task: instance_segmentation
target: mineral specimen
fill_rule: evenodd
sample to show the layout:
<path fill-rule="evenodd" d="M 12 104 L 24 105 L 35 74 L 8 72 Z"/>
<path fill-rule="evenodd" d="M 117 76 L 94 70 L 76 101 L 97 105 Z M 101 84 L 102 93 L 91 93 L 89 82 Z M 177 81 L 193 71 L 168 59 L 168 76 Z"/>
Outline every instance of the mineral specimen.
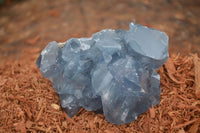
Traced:
<path fill-rule="evenodd" d="M 73 117 L 79 110 L 82 107 L 89 111 L 102 111 L 108 121 L 115 124 L 124 124 L 136 120 L 138 115 L 148 110 L 148 108 L 159 103 L 161 90 L 160 89 L 160 77 L 156 70 L 166 62 L 168 58 L 168 36 L 163 32 L 132 23 L 130 23 L 130 28 L 128 31 L 120 29 L 121 30 L 115 30 L 107 29 L 93 34 L 91 38 L 73 38 L 64 43 L 51 42 L 41 53 L 37 61 L 37 64 L 44 77 L 48 77 L 53 83 L 53 87 L 60 97 L 61 105 L 69 116 Z"/>

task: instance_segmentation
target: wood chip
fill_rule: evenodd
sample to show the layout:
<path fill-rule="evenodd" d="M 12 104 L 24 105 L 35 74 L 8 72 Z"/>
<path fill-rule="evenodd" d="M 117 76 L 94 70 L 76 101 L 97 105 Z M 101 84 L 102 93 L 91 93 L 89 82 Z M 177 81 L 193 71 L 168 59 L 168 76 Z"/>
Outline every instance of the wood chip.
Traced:
<path fill-rule="evenodd" d="M 194 56 L 194 60 L 193 58 L 194 62 L 195 74 L 195 93 L 197 98 L 200 98 L 200 60 L 197 55 L 196 53 Z"/>
<path fill-rule="evenodd" d="M 59 125 L 56 125 L 57 129 L 59 133 L 62 133 L 62 131 Z"/>
<path fill-rule="evenodd" d="M 200 128 L 200 119 L 197 121 L 190 127 L 189 132 L 192 133 L 198 133 L 198 129 Z"/>
<path fill-rule="evenodd" d="M 155 110 L 152 104 L 152 108 L 149 108 L 150 113 L 150 117 L 153 118 L 155 118 Z"/>
<path fill-rule="evenodd" d="M 63 115 L 64 113 L 65 118 L 71 122 L 75 125 L 79 127 L 79 128 L 82 127 L 78 124 L 72 119 L 64 112 Z"/>
<path fill-rule="evenodd" d="M 56 104 L 51 104 L 51 107 L 55 109 L 55 110 L 59 110 L 60 108 L 60 106 Z"/>
<path fill-rule="evenodd" d="M 171 58 L 170 57 L 166 63 L 165 62 L 165 67 L 167 71 L 167 73 L 171 80 L 172 80 L 176 83 L 178 84 L 182 84 L 185 82 L 179 81 L 174 77 L 174 75 L 176 71 L 176 69 L 173 62 Z"/>
<path fill-rule="evenodd" d="M 34 123 L 33 122 L 28 120 L 26 123 L 26 128 L 31 128 Z"/>
<path fill-rule="evenodd" d="M 39 112 L 35 121 L 38 121 L 40 118 L 42 114 L 44 107 L 45 106 L 42 106 Z"/>
<path fill-rule="evenodd" d="M 193 123 L 199 119 L 193 119 L 193 120 L 186 122 L 182 124 L 180 124 L 176 126 L 172 127 L 175 129 L 178 129 L 189 125 Z"/>
<path fill-rule="evenodd" d="M 0 77 L 0 86 L 2 86 L 6 83 L 7 79 L 4 79 Z"/>
<path fill-rule="evenodd" d="M 177 132 L 180 133 L 185 133 L 184 129 L 181 129 Z"/>
<path fill-rule="evenodd" d="M 36 36 L 32 38 L 27 40 L 26 43 L 31 44 L 29 45 L 33 45 L 37 43 L 37 42 L 40 38 L 39 34 L 38 36 Z"/>

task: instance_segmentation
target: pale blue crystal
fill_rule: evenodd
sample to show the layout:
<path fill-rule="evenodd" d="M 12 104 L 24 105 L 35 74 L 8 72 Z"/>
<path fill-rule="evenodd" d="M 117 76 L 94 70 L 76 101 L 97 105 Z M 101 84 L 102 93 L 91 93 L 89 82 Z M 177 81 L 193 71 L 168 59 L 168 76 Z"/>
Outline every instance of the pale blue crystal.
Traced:
<path fill-rule="evenodd" d="M 55 90 L 59 95 L 61 101 L 61 105 L 69 116 L 72 117 L 83 107 L 89 111 L 103 112 L 108 121 L 115 124 L 121 124 L 128 123 L 137 119 L 138 115 L 148 110 L 148 108 L 159 103 L 161 90 L 160 89 L 160 77 L 156 70 L 166 62 L 169 56 L 168 53 L 168 36 L 163 32 L 132 23 L 130 23 L 130 29 L 127 31 L 121 29 L 119 30 L 115 30 L 107 29 L 93 34 L 91 38 L 73 38 L 64 43 L 51 42 L 42 52 L 37 61 L 37 64 L 44 77 L 48 77 L 52 82 Z"/>

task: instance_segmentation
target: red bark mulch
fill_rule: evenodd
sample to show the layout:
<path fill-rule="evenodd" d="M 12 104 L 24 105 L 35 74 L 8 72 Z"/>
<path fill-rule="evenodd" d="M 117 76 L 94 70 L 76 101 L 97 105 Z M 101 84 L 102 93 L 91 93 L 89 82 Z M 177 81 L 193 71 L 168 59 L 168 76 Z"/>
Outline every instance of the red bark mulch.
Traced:
<path fill-rule="evenodd" d="M 60 132 L 58 133 L 67 132 L 86 132 L 113 133 L 136 132 L 140 133 L 149 132 L 177 132 L 181 133 L 188 132 L 195 133 L 200 132 L 200 58 L 196 55 L 185 56 L 179 55 L 171 55 L 167 63 L 157 71 L 161 74 L 161 91 L 162 89 L 160 104 L 151 108 L 145 113 L 139 116 L 137 120 L 128 124 L 118 126 L 107 122 L 103 114 L 97 114 L 81 109 L 78 114 L 71 119 L 66 114 L 60 106 L 59 98 L 53 89 L 49 80 L 44 78 L 35 64 L 39 51 L 38 49 L 33 49 L 23 53 L 23 61 L 21 56 L 19 60 L 13 61 L 5 61 L 0 64 L 0 116 L 0 132 Z"/>

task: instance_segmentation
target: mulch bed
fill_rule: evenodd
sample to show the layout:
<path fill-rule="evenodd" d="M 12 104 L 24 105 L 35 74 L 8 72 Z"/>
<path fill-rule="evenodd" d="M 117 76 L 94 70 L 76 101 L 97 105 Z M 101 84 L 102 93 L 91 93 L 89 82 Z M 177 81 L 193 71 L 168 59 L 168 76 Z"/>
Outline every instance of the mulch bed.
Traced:
<path fill-rule="evenodd" d="M 178 55 L 171 55 L 167 63 L 157 71 L 161 74 L 161 88 L 162 90 L 160 104 L 151 108 L 145 113 L 141 114 L 136 121 L 126 124 L 118 126 L 107 122 L 103 114 L 97 114 L 81 109 L 74 118 L 69 118 L 60 106 L 59 98 L 53 89 L 49 80 L 44 78 L 35 64 L 36 58 L 38 57 L 39 49 L 32 49 L 23 53 L 23 57 L 20 57 L 18 60 L 12 61 L 7 60 L 0 63 L 0 132 L 60 132 L 58 133 L 67 132 L 75 133 L 75 132 L 121 133 L 127 132 L 131 133 L 158 132 L 174 132 L 183 133 L 188 132 L 195 133 L 200 132 L 200 58 L 194 54 L 188 56 Z"/>

